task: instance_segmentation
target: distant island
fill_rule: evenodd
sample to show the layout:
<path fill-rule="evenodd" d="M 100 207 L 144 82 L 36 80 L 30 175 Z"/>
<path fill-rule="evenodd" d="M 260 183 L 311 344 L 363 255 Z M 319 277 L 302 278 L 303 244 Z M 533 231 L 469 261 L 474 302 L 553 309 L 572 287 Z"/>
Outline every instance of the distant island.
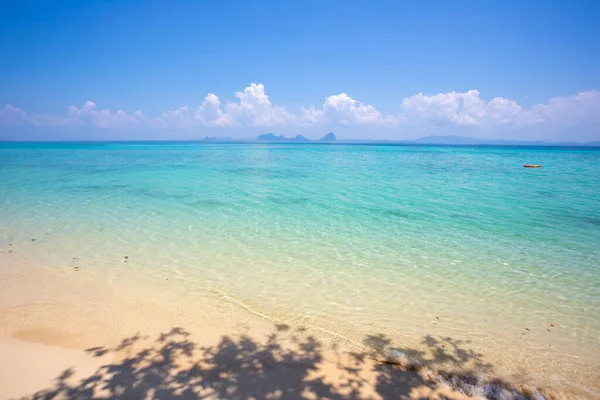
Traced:
<path fill-rule="evenodd" d="M 325 142 L 329 142 L 336 141 L 336 136 L 331 132 L 330 132 L 325 135 L 325 136 L 318 140 Z"/>
<path fill-rule="evenodd" d="M 257 141 L 280 142 L 307 142 L 313 140 L 308 139 L 302 135 L 299 134 L 292 138 L 285 137 L 282 135 L 277 136 L 273 133 L 265 133 L 267 134 L 262 134 L 258 136 Z M 336 141 L 335 133 L 330 132 L 317 141 L 326 142 L 331 142 Z"/>
<path fill-rule="evenodd" d="M 207 141 L 230 141 L 234 139 L 230 137 L 229 136 L 223 137 L 209 137 L 207 136 L 202 140 Z"/>
<path fill-rule="evenodd" d="M 600 147 L 600 141 L 588 142 L 557 142 L 535 141 L 528 141 L 501 139 L 491 139 L 456 136 L 437 136 L 433 135 L 411 140 L 393 139 L 346 139 L 338 140 L 334 133 L 330 132 L 319 139 L 309 139 L 304 136 L 299 134 L 294 137 L 287 137 L 270 133 L 260 134 L 255 141 L 274 143 L 327 143 L 376 145 L 377 144 L 400 145 L 429 145 L 478 146 L 535 146 L 550 147 L 554 146 L 559 147 Z M 252 142 L 253 140 L 236 139 L 229 137 L 211 137 L 207 136 L 202 140 L 209 142 L 223 142 L 227 141 L 236 142 Z"/>
<path fill-rule="evenodd" d="M 507 146 L 590 146 L 600 146 L 600 142 L 557 142 L 535 141 L 529 141 L 502 139 L 491 139 L 455 136 L 438 136 L 432 135 L 409 141 L 408 140 L 398 141 L 399 143 L 413 144 L 444 145 L 484 145 Z"/>

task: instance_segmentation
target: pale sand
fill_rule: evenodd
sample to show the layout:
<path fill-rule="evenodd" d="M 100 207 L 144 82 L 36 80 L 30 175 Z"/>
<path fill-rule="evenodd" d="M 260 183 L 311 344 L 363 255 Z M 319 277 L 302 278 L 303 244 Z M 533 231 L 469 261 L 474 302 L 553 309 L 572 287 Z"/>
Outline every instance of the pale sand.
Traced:
<path fill-rule="evenodd" d="M 3 357 L 0 367 L 1 397 L 11 399 L 50 395 L 56 398 L 80 398 L 92 386 L 97 397 L 144 398 L 149 394 L 153 397 L 163 399 L 175 396 L 190 387 L 194 395 L 187 398 L 246 398 L 254 396 L 260 398 L 295 397 L 301 395 L 307 398 L 376 398 L 445 399 L 468 399 L 469 397 L 431 381 L 426 381 L 418 374 L 390 366 L 384 366 L 368 359 L 362 362 L 340 354 L 327 354 L 314 365 L 311 359 L 291 361 L 280 359 L 275 362 L 269 358 L 259 361 L 265 348 L 261 348 L 250 361 L 254 364 L 249 368 L 233 357 L 220 361 L 218 367 L 210 363 L 200 362 L 199 366 L 209 372 L 201 379 L 192 378 L 188 384 L 176 383 L 172 377 L 156 380 L 162 371 L 173 373 L 172 365 L 190 377 L 191 359 L 203 360 L 202 356 L 193 357 L 179 356 L 180 360 L 166 366 L 157 360 L 151 372 L 143 369 L 153 364 L 143 362 L 134 368 L 138 371 L 129 377 L 127 357 L 149 348 L 156 352 L 164 351 L 164 347 L 146 340 L 133 344 L 132 348 L 99 356 L 80 351 L 28 342 L 7 337 L 0 337 L 0 353 Z M 107 389 L 104 385 L 117 382 L 124 388 L 135 385 L 139 388 L 119 389 Z M 99 379 L 99 383 L 81 384 L 92 377 Z M 116 379 L 112 373 L 115 368 L 120 376 Z M 378 381 L 383 375 L 386 379 L 383 384 Z M 111 365 L 111 374 L 107 370 L 106 365 Z M 380 368 L 384 368 L 383 372 L 376 372 Z M 281 356 L 289 353 L 282 351 Z"/>
<path fill-rule="evenodd" d="M 188 307 L 185 293 L 177 296 L 160 288 L 168 282 L 144 281 L 134 273 L 107 274 L 98 270 L 44 268 L 22 255 L 2 253 L 0 257 L 0 265 L 8 266 L 0 270 L 0 399 L 28 397 L 36 393 L 52 393 L 58 398 L 101 396 L 115 396 L 119 398 L 172 398 L 183 393 L 192 398 L 203 396 L 210 398 L 413 398 L 439 398 L 462 399 L 468 397 L 440 383 L 440 376 L 423 367 L 418 374 L 405 368 L 376 361 L 386 358 L 386 353 L 368 353 L 366 357 L 352 356 L 368 352 L 364 346 L 309 327 L 287 327 L 255 313 L 232 301 L 211 302 L 212 292 L 203 307 Z M 193 293 L 196 302 L 200 293 Z"/>
<path fill-rule="evenodd" d="M 412 398 L 439 398 L 464 399 L 468 397 L 415 373 L 368 359 L 359 359 L 333 348 L 334 341 L 323 335 L 313 339 L 314 332 L 288 328 L 247 312 L 238 322 L 222 317 L 230 315 L 232 305 L 224 302 L 222 310 L 199 310 L 195 313 L 181 310 L 169 310 L 157 302 L 136 299 L 135 293 L 117 290 L 86 275 L 24 266 L 21 271 L 3 272 L 0 318 L 0 398 L 5 399 L 49 395 L 64 398 L 92 395 L 131 398 L 169 398 L 186 389 L 191 398 L 205 396 L 212 398 L 271 398 L 295 396 L 315 397 Z M 195 322 L 189 331 L 173 330 L 183 320 Z M 197 378 L 189 368 L 193 365 L 199 366 L 201 378 Z M 186 378 L 174 380 L 176 370 L 184 371 Z M 168 333 L 163 342 L 156 342 L 162 333 Z M 118 381 L 119 385 L 107 389 L 106 385 Z"/>
<path fill-rule="evenodd" d="M 57 347 L 24 341 L 5 336 L 0 336 L 0 398 L 19 398 L 23 395 L 54 386 L 56 377 L 63 371 L 72 368 L 77 374 L 73 377 L 82 379 L 93 374 L 102 365 L 105 360 L 98 358 L 91 357 L 86 353 L 79 350 Z"/>

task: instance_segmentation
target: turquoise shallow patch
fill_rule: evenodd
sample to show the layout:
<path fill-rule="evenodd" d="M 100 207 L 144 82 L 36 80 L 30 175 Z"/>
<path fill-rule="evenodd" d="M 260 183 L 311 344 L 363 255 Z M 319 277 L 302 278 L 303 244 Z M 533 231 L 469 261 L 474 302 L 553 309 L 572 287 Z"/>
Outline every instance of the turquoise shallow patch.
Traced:
<path fill-rule="evenodd" d="M 184 278 L 187 285 L 224 291 L 261 312 L 288 321 L 303 321 L 358 338 L 372 332 L 426 334 L 430 321 L 438 317 L 452 321 L 451 334 L 493 334 L 499 339 L 515 330 L 554 323 L 570 327 L 559 341 L 550 343 L 560 350 L 561 345 L 587 353 L 599 350 L 600 322 L 600 150 L 592 149 L 322 145 L 184 143 L 14 144 L 0 144 L 0 236 L 4 242 L 24 243 L 36 238 L 35 246 L 58 259 L 94 260 L 90 267 L 100 269 L 117 256 L 130 255 L 132 264 L 149 276 L 172 272 Z M 543 163 L 542 169 L 523 169 L 523 163 Z"/>

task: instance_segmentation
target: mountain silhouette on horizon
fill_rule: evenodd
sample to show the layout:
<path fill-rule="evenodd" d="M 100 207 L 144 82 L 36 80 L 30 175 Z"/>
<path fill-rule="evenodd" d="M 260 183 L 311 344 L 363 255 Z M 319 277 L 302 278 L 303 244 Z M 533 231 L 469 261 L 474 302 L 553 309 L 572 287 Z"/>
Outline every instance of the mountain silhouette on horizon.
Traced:
<path fill-rule="evenodd" d="M 273 133 L 266 133 L 258 136 L 257 141 L 281 142 L 304 142 L 313 141 L 300 134 L 299 134 L 292 138 L 285 137 L 282 135 L 277 136 Z M 319 141 L 326 141 L 330 142 L 336 140 L 334 133 L 330 132 L 326 134 L 326 135 L 319 139 Z"/>
<path fill-rule="evenodd" d="M 336 137 L 334 133 L 332 132 L 330 132 L 328 133 L 320 139 L 318 140 L 323 141 L 335 141 L 336 139 Z"/>
<path fill-rule="evenodd" d="M 536 141 L 513 140 L 500 138 L 496 139 L 478 138 L 458 136 L 442 136 L 430 135 L 415 140 L 407 141 L 401 141 L 407 143 L 439 145 L 490 145 L 535 146 L 596 146 L 600 145 L 599 141 L 591 142 L 549 142 L 540 140 Z"/>

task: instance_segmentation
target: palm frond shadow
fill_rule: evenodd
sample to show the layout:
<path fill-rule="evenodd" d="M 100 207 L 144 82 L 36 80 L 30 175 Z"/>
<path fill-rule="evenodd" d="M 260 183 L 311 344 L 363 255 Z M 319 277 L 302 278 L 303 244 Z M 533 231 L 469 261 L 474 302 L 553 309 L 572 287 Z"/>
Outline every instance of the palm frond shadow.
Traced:
<path fill-rule="evenodd" d="M 97 369 L 94 374 L 79 380 L 74 379 L 74 369 L 67 369 L 57 377 L 54 385 L 29 396 L 35 400 L 74 399 L 154 399 L 169 400 L 182 399 L 316 399 L 381 398 L 385 399 L 408 398 L 452 398 L 447 389 L 440 394 L 441 383 L 431 376 L 417 372 L 441 360 L 458 364 L 470 363 L 476 368 L 492 369 L 477 354 L 463 347 L 464 343 L 445 339 L 424 338 L 424 344 L 428 346 L 427 352 L 390 347 L 390 340 L 383 335 L 368 336 L 364 341 L 370 350 L 343 358 L 332 356 L 320 341 L 298 330 L 292 331 L 285 325 L 277 325 L 275 331 L 263 341 L 246 336 L 223 336 L 215 346 L 201 346 L 190 339 L 190 334 L 182 328 L 174 328 L 150 342 L 139 335 L 126 338 L 115 348 L 93 347 L 86 351 L 94 357 L 112 357 L 113 361 Z M 501 387 L 512 391 L 523 398 L 529 397 L 504 382 Z M 326 362 L 335 370 L 335 374 L 325 372 L 323 366 Z M 460 391 L 462 386 L 454 384 Z"/>

